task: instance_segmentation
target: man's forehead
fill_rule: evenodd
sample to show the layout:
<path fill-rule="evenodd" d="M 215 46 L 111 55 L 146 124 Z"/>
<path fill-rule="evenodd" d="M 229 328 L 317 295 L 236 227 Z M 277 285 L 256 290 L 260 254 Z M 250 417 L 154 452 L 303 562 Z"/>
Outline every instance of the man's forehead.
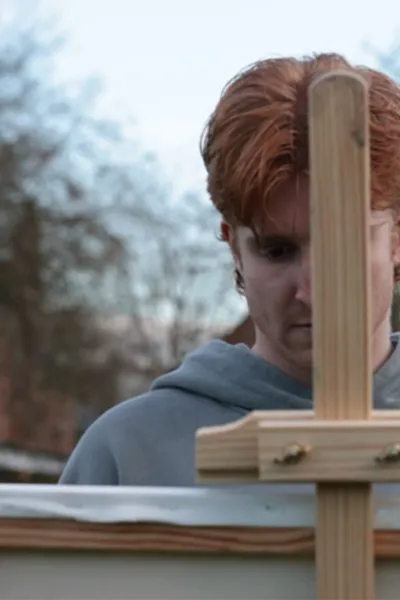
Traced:
<path fill-rule="evenodd" d="M 262 214 L 255 218 L 254 224 L 256 231 L 268 233 L 271 229 L 274 234 L 276 229 L 281 233 L 289 234 L 291 230 L 293 233 L 298 229 L 302 230 L 310 228 L 310 190 L 309 181 L 307 176 L 299 176 L 283 185 L 271 195 L 268 201 L 262 208 Z M 393 215 L 391 209 L 379 210 L 370 210 L 369 217 L 369 226 L 374 227 L 393 222 Z"/>
<path fill-rule="evenodd" d="M 273 235 L 296 236 L 302 236 L 309 235 L 310 229 L 310 213 L 308 207 L 302 205 L 290 211 L 286 211 L 279 213 L 268 213 L 254 224 L 254 228 L 258 235 L 268 236 Z M 392 223 L 393 219 L 392 214 L 390 210 L 371 210 L 368 217 L 368 225 L 371 227 L 376 227 Z"/>
<path fill-rule="evenodd" d="M 256 232 L 263 235 L 299 235 L 303 236 L 309 232 L 310 226 L 310 215 L 308 203 L 302 202 L 297 203 L 286 203 L 278 207 L 274 206 L 270 208 L 273 210 L 268 210 L 254 223 Z"/>

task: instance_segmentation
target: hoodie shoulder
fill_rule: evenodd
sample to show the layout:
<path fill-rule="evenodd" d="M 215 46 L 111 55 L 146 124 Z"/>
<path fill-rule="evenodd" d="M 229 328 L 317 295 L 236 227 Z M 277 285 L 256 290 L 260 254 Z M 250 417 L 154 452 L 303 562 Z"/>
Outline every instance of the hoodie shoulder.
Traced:
<path fill-rule="evenodd" d="M 109 434 L 109 419 L 104 415 L 94 422 L 85 432 L 76 445 L 64 468 L 59 481 L 60 485 L 118 485 L 119 481 L 119 475 L 117 462 L 110 443 Z"/>
<path fill-rule="evenodd" d="M 161 394 L 153 392 L 149 392 L 139 396 L 123 401 L 109 409 L 95 420 L 84 433 L 73 451 L 64 469 L 60 479 L 60 484 L 93 485 L 120 485 L 124 477 L 122 456 L 128 456 L 137 469 L 137 477 L 139 482 L 143 461 L 142 450 L 146 445 L 146 437 L 151 437 L 155 422 L 165 411 L 165 398 L 169 392 Z"/>
<path fill-rule="evenodd" d="M 235 414 L 227 410 L 207 399 L 191 395 L 179 390 L 165 389 L 153 390 L 142 395 L 122 402 L 108 410 L 89 427 L 78 443 L 67 463 L 60 479 L 60 484 L 71 485 L 186 485 L 194 483 L 195 461 L 195 437 L 197 429 L 204 426 L 225 423 L 235 419 Z"/>

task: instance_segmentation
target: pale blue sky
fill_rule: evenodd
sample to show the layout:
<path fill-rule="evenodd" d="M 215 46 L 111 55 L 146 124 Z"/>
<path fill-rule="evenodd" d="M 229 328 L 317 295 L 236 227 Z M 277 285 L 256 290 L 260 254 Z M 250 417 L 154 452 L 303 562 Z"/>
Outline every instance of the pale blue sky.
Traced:
<path fill-rule="evenodd" d="M 337 0 L 330 2 L 315 0 L 290 0 L 273 2 L 266 0 L 248 0 L 241 2 L 230 0 L 148 0 L 140 2 L 136 0 L 0 0 L 1 4 L 11 2 L 14 8 L 18 4 L 23 8 L 20 14 L 27 18 L 30 8 L 40 5 L 42 14 L 56 14 L 62 27 L 68 35 L 68 44 L 58 62 L 58 75 L 64 79 L 74 79 L 95 75 L 103 81 L 102 109 L 110 117 L 125 121 L 132 117 L 136 122 L 134 133 L 145 147 L 157 153 L 167 173 L 179 187 L 198 189 L 203 187 L 204 174 L 198 151 L 198 141 L 202 128 L 226 81 L 245 65 L 257 59 L 273 55 L 309 53 L 315 51 L 338 51 L 355 61 L 373 63 L 373 58 L 364 51 L 363 44 L 368 41 L 383 49 L 390 45 L 400 25 L 400 7 L 394 0 L 383 0 L 368 3 L 360 0 Z"/>

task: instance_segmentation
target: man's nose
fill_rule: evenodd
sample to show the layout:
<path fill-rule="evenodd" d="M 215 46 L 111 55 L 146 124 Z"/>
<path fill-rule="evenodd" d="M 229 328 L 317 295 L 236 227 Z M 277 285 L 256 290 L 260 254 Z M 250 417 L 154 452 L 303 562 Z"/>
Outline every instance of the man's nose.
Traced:
<path fill-rule="evenodd" d="M 311 306 L 312 299 L 311 294 L 311 260 L 310 251 L 308 250 L 301 254 L 300 261 L 298 264 L 297 283 L 296 299 L 308 306 Z"/>

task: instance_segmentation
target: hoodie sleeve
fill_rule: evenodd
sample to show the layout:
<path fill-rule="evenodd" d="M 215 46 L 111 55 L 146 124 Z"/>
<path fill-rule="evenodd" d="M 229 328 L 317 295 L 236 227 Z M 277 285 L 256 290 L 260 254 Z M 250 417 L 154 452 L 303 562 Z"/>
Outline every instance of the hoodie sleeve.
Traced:
<path fill-rule="evenodd" d="M 100 422 L 95 422 L 83 435 L 70 457 L 60 477 L 59 484 L 64 485 L 119 485 L 118 468 L 108 440 L 107 432 L 103 432 Z"/>

